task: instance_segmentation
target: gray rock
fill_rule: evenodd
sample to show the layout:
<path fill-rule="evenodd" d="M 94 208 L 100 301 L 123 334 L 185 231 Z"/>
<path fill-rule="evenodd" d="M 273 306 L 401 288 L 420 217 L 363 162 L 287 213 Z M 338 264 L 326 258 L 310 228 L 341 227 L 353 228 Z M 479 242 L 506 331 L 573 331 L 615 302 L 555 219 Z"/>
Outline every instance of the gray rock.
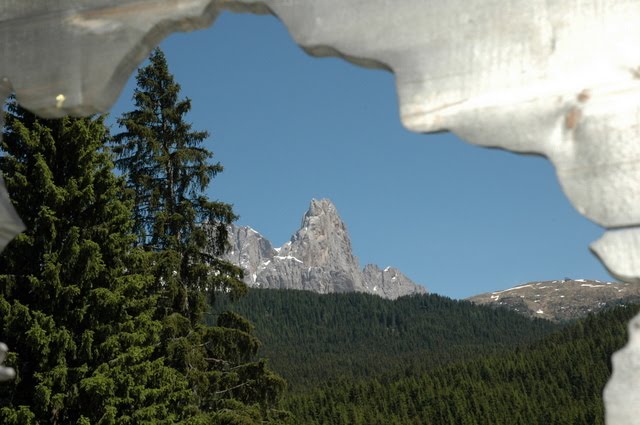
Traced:
<path fill-rule="evenodd" d="M 403 295 L 426 292 L 425 288 L 414 283 L 407 277 L 396 269 L 389 268 L 382 270 L 373 265 L 367 266 L 363 272 L 360 268 L 358 259 L 353 255 L 351 243 L 347 229 L 332 202 L 326 199 L 320 200 L 313 199 L 304 216 L 299 230 L 292 236 L 291 240 L 279 248 L 273 248 L 270 242 L 250 227 L 231 227 L 230 232 L 230 243 L 232 248 L 225 259 L 246 269 L 245 282 L 251 286 L 268 288 L 308 290 L 319 293 L 344 292 L 364 292 L 376 294 L 388 298 L 396 298 Z"/>
<path fill-rule="evenodd" d="M 368 291 L 378 294 L 383 297 L 393 299 L 406 295 L 427 293 L 426 289 L 422 286 L 416 284 L 399 270 L 388 266 L 384 269 L 380 269 L 377 265 L 370 264 L 365 266 L 363 273 Z"/>
<path fill-rule="evenodd" d="M 277 253 L 269 241 L 253 229 L 249 227 L 241 227 L 231 226 L 229 233 L 229 242 L 231 246 L 230 251 L 225 255 L 225 259 L 234 264 L 241 266 L 245 271 L 245 277 L 248 283 L 255 283 L 258 269 L 264 262 L 274 257 Z"/>

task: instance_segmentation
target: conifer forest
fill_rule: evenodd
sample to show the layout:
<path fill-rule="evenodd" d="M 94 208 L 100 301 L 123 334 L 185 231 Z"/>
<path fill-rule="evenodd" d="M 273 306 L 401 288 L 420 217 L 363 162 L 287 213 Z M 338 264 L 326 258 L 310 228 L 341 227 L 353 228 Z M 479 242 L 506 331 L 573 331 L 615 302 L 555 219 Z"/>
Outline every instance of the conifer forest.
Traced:
<path fill-rule="evenodd" d="M 223 167 L 205 145 L 208 134 L 189 125 L 190 99 L 182 97 L 162 50 L 156 49 L 138 73 L 130 111 L 117 117 L 118 129 L 110 130 L 103 117 L 40 119 L 12 100 L 4 112 L 6 122 L 0 147 L 0 169 L 15 207 L 27 228 L 0 255 L 0 339 L 11 348 L 5 364 L 16 369 L 16 378 L 0 384 L 0 425 L 269 424 L 603 424 L 602 390 L 611 372 L 610 355 L 626 343 L 626 322 L 639 311 L 634 305 L 618 306 L 576 321 L 560 324 L 431 294 L 407 296 L 392 300 L 364 293 L 317 294 L 299 290 L 247 289 L 241 268 L 220 258 L 228 247 L 227 230 L 237 217 L 231 205 L 204 195 Z"/>

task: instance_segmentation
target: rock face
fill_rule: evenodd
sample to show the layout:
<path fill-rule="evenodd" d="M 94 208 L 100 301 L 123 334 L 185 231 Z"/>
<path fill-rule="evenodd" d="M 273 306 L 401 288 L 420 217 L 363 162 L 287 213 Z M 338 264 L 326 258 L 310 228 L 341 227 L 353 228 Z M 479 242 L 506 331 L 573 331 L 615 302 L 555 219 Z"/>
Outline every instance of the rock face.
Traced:
<path fill-rule="evenodd" d="M 528 316 L 542 318 L 558 322 L 577 319 L 610 306 L 629 303 L 640 303 L 640 285 L 635 284 L 579 279 L 564 279 L 551 281 L 533 282 L 499 291 L 477 295 L 466 299 L 478 304 L 486 304 L 504 307 Z"/>
<path fill-rule="evenodd" d="M 245 280 L 249 283 L 255 283 L 259 266 L 274 257 L 277 253 L 270 242 L 257 232 L 249 227 L 238 227 L 232 226 L 229 236 L 232 250 L 226 254 L 225 259 L 233 263 L 242 267 L 245 271 Z"/>
<path fill-rule="evenodd" d="M 291 240 L 279 248 L 273 248 L 270 242 L 253 229 L 246 227 L 232 227 L 230 234 L 231 251 L 226 255 L 225 259 L 244 268 L 246 272 L 245 281 L 248 285 L 266 288 L 280 288 L 308 290 L 320 293 L 341 292 L 367 292 L 394 299 L 400 296 L 427 292 L 424 287 L 416 284 L 398 270 L 388 267 L 383 270 L 374 265 L 367 265 L 362 272 L 357 258 L 353 255 L 351 243 L 346 227 L 340 218 L 334 205 L 328 199 L 318 200 L 313 199 L 304 216 L 299 230 L 292 236 Z"/>
<path fill-rule="evenodd" d="M 394 299 L 402 295 L 415 292 L 416 284 L 399 270 L 392 267 L 387 267 L 381 270 L 377 265 L 370 264 L 365 266 L 363 271 L 365 282 L 368 282 L 368 289 L 373 293 L 381 295 L 382 297 Z"/>

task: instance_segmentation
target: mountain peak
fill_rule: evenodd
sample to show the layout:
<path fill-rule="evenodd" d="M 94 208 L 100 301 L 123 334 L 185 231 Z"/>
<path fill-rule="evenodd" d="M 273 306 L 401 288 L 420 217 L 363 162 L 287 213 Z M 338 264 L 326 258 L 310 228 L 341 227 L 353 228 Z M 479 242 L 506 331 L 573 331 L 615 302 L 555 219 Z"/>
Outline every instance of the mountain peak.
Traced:
<path fill-rule="evenodd" d="M 313 199 L 308 210 L 303 217 L 300 229 L 292 237 L 290 243 L 282 247 L 281 255 L 291 255 L 301 259 L 309 267 L 322 267 L 357 268 L 357 259 L 353 256 L 351 243 L 346 226 L 342 221 L 334 204 L 328 199 L 317 200 Z"/>
<path fill-rule="evenodd" d="M 342 221 L 334 204 L 328 199 L 323 199 L 319 200 L 314 199 L 313 198 L 307 211 L 303 216 L 299 231 L 318 231 L 322 233 L 326 233 L 326 231 L 335 230 L 346 233 L 346 227 Z"/>
<path fill-rule="evenodd" d="M 271 288 L 281 288 L 304 289 L 320 293 L 335 292 L 365 292 L 374 293 L 387 298 L 396 298 L 403 295 L 427 292 L 423 287 L 415 284 L 396 269 L 387 268 L 383 271 L 372 265 L 362 272 L 357 258 L 353 255 L 351 241 L 345 224 L 341 219 L 335 206 L 329 199 L 312 199 L 299 228 L 289 241 L 280 248 L 272 248 L 270 243 L 251 228 L 238 229 L 231 232 L 233 249 L 227 259 L 245 268 L 247 277 L 245 281 L 250 285 Z"/>
<path fill-rule="evenodd" d="M 318 199 L 313 199 L 311 200 L 309 208 L 305 216 L 316 216 L 326 214 L 333 214 L 337 215 L 337 210 L 335 206 L 331 200 L 327 198 Z"/>

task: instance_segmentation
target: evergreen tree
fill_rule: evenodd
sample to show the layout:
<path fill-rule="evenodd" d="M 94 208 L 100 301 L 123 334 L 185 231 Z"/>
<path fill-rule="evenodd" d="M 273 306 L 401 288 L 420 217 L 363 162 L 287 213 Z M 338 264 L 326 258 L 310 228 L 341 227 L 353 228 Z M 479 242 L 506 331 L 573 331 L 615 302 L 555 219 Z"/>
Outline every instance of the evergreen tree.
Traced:
<path fill-rule="evenodd" d="M 148 65 L 139 70 L 134 98 L 135 109 L 123 115 L 118 121 L 125 131 L 114 137 L 114 151 L 117 156 L 117 164 L 135 195 L 137 208 L 134 212 L 135 229 L 138 233 L 138 244 L 154 255 L 156 284 L 152 292 L 160 297 L 158 317 L 163 321 L 162 337 L 167 343 L 157 354 L 166 357 L 169 364 L 187 377 L 201 410 L 207 414 L 203 423 L 241 424 L 286 419 L 286 414 L 273 409 L 285 385 L 284 381 L 268 369 L 263 361 L 254 361 L 260 343 L 252 333 L 252 326 L 240 316 L 230 313 L 219 313 L 214 327 L 203 324 L 207 296 L 213 298 L 217 291 L 227 293 L 234 298 L 246 292 L 241 269 L 218 258 L 227 248 L 227 228 L 236 218 L 231 205 L 210 200 L 202 194 L 222 167 L 219 163 L 211 164 L 212 153 L 202 145 L 208 133 L 192 130 L 185 118 L 191 107 L 190 99 L 179 99 L 180 87 L 170 74 L 164 54 L 157 48 L 151 55 Z"/>
<path fill-rule="evenodd" d="M 149 64 L 139 70 L 134 98 L 135 109 L 123 115 L 117 122 L 126 130 L 115 136 L 114 150 L 118 156 L 117 166 L 127 177 L 129 187 L 133 189 L 136 199 L 135 226 L 140 244 L 159 253 L 158 289 L 167 300 L 166 312 L 176 311 L 198 322 L 204 309 L 202 296 L 206 293 L 211 297 L 217 290 L 226 290 L 238 295 L 246 292 L 241 269 L 219 259 L 227 246 L 227 226 L 237 218 L 229 204 L 209 200 L 202 193 L 223 168 L 219 163 L 211 164 L 212 153 L 202 145 L 209 133 L 202 131 L 194 131 L 184 118 L 191 108 L 190 99 L 179 99 L 180 88 L 169 71 L 165 56 L 159 48 L 150 55 Z"/>
<path fill-rule="evenodd" d="M 28 230 L 16 238 L 0 256 L 0 335 L 11 347 L 10 364 L 16 368 L 17 379 L 0 387 L 0 424 L 165 424 L 179 422 L 197 408 L 186 379 L 152 354 L 159 344 L 160 322 L 153 319 L 155 298 L 145 296 L 154 277 L 143 272 L 149 259 L 141 249 L 132 249 L 133 239 L 130 204 L 122 198 L 124 182 L 112 173 L 113 163 L 104 147 L 108 136 L 102 118 L 66 118 L 58 120 L 40 120 L 14 103 L 10 105 L 0 151 L 4 152 L 0 165 L 13 201 Z"/>

